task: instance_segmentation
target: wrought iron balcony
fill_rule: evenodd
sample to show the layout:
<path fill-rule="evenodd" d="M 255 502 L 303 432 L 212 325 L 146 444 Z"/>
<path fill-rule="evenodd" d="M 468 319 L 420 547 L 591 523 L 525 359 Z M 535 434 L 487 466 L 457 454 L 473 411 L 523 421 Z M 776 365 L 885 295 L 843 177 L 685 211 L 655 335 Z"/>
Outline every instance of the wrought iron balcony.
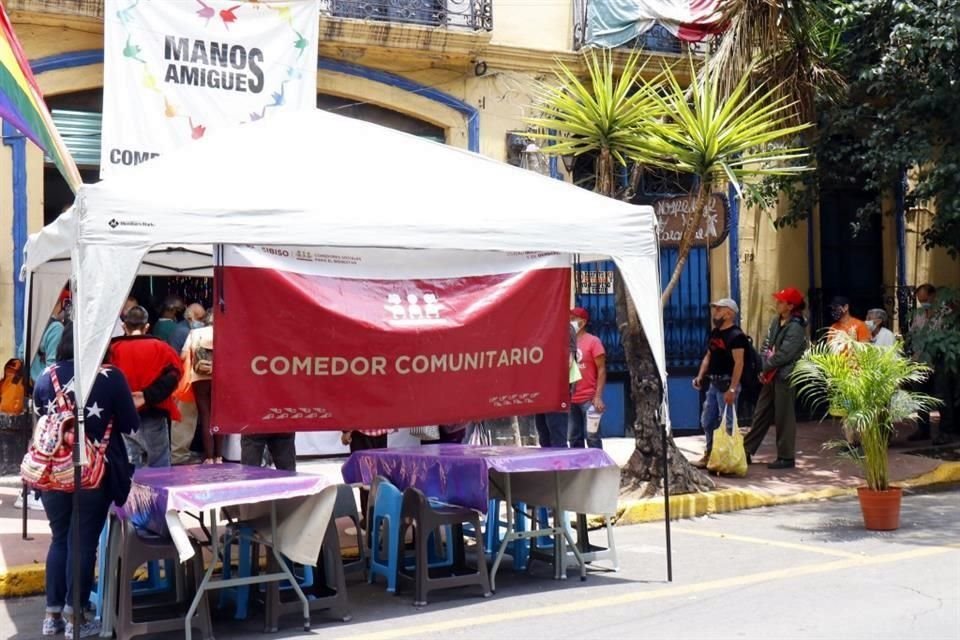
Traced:
<path fill-rule="evenodd" d="M 445 27 L 460 28 L 478 31 L 491 31 L 493 27 L 492 8 L 492 0 L 321 0 L 321 15 L 338 18 L 347 18 L 417 25 L 431 27 Z"/>
<path fill-rule="evenodd" d="M 621 45 L 621 48 L 636 48 L 651 52 L 679 54 L 691 50 L 695 53 L 700 53 L 704 46 L 699 43 L 687 43 L 677 38 L 661 25 L 656 25 L 641 36 Z M 604 2 L 608 0 L 573 0 L 573 50 L 579 50 L 594 43 L 587 42 L 588 22 L 588 10 L 591 2 Z"/>

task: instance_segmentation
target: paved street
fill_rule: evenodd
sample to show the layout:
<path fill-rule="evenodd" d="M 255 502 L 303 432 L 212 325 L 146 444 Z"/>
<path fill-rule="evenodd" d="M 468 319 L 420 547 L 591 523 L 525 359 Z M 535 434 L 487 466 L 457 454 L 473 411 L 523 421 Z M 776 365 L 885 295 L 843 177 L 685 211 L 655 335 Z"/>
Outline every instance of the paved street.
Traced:
<path fill-rule="evenodd" d="M 382 586 L 368 587 L 355 576 L 349 582 L 353 620 L 349 623 L 329 622 L 316 615 L 312 634 L 300 632 L 295 618 L 286 619 L 277 638 L 317 637 L 358 640 L 479 638 L 542 637 L 580 639 L 588 637 L 705 638 L 895 638 L 954 639 L 960 637 L 960 489 L 906 496 L 901 530 L 890 533 L 864 532 L 855 499 L 754 510 L 674 523 L 674 583 L 665 582 L 663 523 L 623 527 L 616 530 L 622 568 L 619 573 L 591 573 L 586 584 L 576 579 L 554 582 L 549 567 L 537 564 L 530 575 L 502 572 L 496 595 L 486 601 L 468 591 L 436 594 L 426 610 L 414 610 L 410 590 L 396 598 L 385 593 Z M 0 602 L 0 637 L 26 640 L 38 636 L 42 597 Z M 261 639 L 259 613 L 243 626 L 224 620 L 216 621 L 217 638 Z"/>

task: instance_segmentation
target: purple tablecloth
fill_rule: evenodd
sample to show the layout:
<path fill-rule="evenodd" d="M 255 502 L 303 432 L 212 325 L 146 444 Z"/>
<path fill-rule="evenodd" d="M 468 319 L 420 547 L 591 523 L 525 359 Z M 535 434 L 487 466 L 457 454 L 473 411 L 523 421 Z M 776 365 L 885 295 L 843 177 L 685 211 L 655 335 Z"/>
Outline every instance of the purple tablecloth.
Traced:
<path fill-rule="evenodd" d="M 314 495 L 337 481 L 326 476 L 305 474 L 234 464 L 190 465 L 167 468 L 144 468 L 136 471 L 129 497 L 123 507 L 117 510 L 121 518 L 130 519 L 138 526 L 160 533 L 165 531 L 165 514 L 170 510 L 179 511 L 202 512 L 226 507 Z"/>
<path fill-rule="evenodd" d="M 487 447 L 450 444 L 436 444 L 407 448 L 366 450 L 353 453 L 343 466 L 342 473 L 346 482 L 370 484 L 378 474 L 385 477 L 402 490 L 411 486 L 418 488 L 428 496 L 441 498 L 451 503 L 469 507 L 486 514 L 489 495 L 489 475 L 491 470 L 511 474 L 520 473 L 589 470 L 616 467 L 616 463 L 601 449 L 553 449 L 491 446 Z"/>

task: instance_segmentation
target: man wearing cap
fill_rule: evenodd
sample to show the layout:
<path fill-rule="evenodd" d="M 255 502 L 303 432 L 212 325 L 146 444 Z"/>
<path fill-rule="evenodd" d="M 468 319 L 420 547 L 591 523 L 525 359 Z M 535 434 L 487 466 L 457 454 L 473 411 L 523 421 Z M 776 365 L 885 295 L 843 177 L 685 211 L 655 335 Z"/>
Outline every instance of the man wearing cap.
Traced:
<path fill-rule="evenodd" d="M 602 398 L 606 380 L 605 359 L 605 350 L 601 341 L 595 336 L 586 332 L 586 326 L 589 321 L 589 313 L 586 309 L 578 307 L 571 310 L 571 323 L 577 331 L 577 361 L 581 376 L 572 394 L 568 437 L 571 448 L 583 448 L 585 444 L 591 448 L 602 448 L 599 427 L 600 416 L 606 409 Z"/>
<path fill-rule="evenodd" d="M 708 345 L 697 376 L 692 382 L 695 389 L 705 391 L 706 395 L 701 414 L 701 425 L 706 435 L 706 448 L 703 458 L 694 465 L 702 468 L 706 467 L 712 448 L 714 431 L 720 426 L 721 416 L 725 413 L 728 432 L 732 432 L 735 421 L 735 409 L 744 367 L 745 352 L 748 345 L 748 338 L 735 322 L 739 309 L 737 303 L 729 298 L 723 298 L 710 304 L 713 326 L 708 341 Z"/>
<path fill-rule="evenodd" d="M 872 338 L 872 334 L 870 330 L 864 322 L 850 314 L 850 304 L 848 299 L 843 296 L 835 296 L 832 300 L 829 307 L 832 321 L 831 330 L 835 332 L 845 333 L 858 342 L 870 342 Z"/>
<path fill-rule="evenodd" d="M 789 469 L 795 466 L 796 437 L 795 392 L 788 379 L 796 363 L 807 347 L 806 322 L 803 313 L 806 305 L 802 294 L 792 286 L 772 294 L 776 302 L 777 315 L 771 323 L 761 351 L 763 366 L 761 377 L 763 384 L 754 413 L 751 428 L 743 441 L 749 462 L 759 448 L 770 426 L 776 425 L 777 459 L 766 466 L 771 469 Z"/>

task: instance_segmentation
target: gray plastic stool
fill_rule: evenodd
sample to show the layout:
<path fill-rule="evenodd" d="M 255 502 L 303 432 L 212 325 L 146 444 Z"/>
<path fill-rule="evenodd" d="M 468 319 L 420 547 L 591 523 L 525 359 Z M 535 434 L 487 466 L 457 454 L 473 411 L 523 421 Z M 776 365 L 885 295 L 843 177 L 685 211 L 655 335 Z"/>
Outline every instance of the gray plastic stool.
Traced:
<path fill-rule="evenodd" d="M 400 534 L 401 543 L 405 538 L 406 530 L 413 526 L 415 530 L 415 543 L 416 555 L 415 577 L 416 588 L 414 606 L 423 606 L 427 605 L 427 596 L 430 591 L 473 585 L 480 586 L 484 597 L 489 597 L 491 593 L 485 555 L 481 543 L 478 547 L 476 571 L 468 574 L 454 574 L 446 577 L 432 578 L 430 574 L 428 548 L 430 533 L 444 526 L 451 526 L 453 533 L 446 543 L 454 546 L 454 571 L 465 567 L 465 554 L 463 538 L 463 523 L 471 523 L 476 531 L 480 531 L 480 517 L 477 511 L 465 507 L 443 504 L 431 504 L 420 490 L 411 487 L 404 490 Z M 404 563 L 401 559 L 401 575 L 408 577 L 402 570 Z"/>
<path fill-rule="evenodd" d="M 117 637 L 126 640 L 143 635 L 170 632 L 182 632 L 184 628 L 183 613 L 170 618 L 140 622 L 133 621 L 134 608 L 132 582 L 136 571 L 141 565 L 154 560 L 175 560 L 180 571 L 178 550 L 170 538 L 138 533 L 133 524 L 128 520 L 120 523 L 121 531 L 119 562 L 119 567 L 115 567 L 117 582 L 119 586 L 118 610 L 115 628 Z M 211 640 L 213 636 L 211 620 L 206 597 L 201 603 L 193 620 L 193 626 L 200 630 L 204 640 Z M 193 568 L 190 572 L 194 588 L 198 587 L 203 573 L 202 552 L 194 542 L 195 555 L 190 562 Z M 174 607 L 177 612 L 182 610 L 178 607 Z"/>

